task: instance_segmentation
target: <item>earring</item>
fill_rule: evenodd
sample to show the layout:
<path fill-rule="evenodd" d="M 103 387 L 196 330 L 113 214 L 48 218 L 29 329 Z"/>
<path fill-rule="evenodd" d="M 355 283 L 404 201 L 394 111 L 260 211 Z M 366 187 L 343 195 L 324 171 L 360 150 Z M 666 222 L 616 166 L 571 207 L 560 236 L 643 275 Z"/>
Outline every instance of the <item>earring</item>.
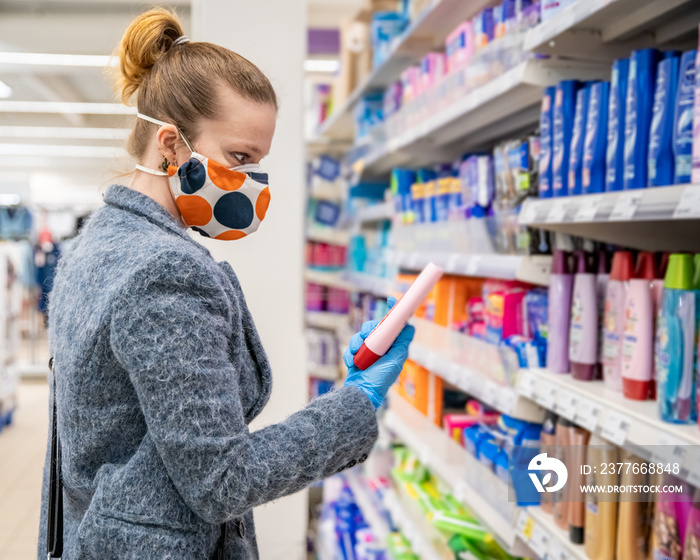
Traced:
<path fill-rule="evenodd" d="M 168 162 L 167 157 L 164 157 L 164 160 L 161 165 L 161 169 L 165 172 L 167 172 L 170 165 L 169 160 Z"/>

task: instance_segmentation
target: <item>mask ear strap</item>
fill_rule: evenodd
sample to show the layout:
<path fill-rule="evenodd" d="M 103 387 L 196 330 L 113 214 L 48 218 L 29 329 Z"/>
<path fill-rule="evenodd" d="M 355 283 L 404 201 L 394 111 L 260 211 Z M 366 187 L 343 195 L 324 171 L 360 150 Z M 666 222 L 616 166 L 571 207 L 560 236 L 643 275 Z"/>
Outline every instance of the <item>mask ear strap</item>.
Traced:
<path fill-rule="evenodd" d="M 155 124 L 163 126 L 164 125 L 171 124 L 137 112 L 136 117 L 142 119 Z M 187 139 L 179 128 L 180 127 L 176 127 L 178 133 L 190 151 L 193 152 L 195 151 L 191 144 Z"/>
<path fill-rule="evenodd" d="M 157 176 L 163 176 L 167 177 L 168 175 L 169 174 L 161 171 L 155 170 L 137 164 L 136 163 L 135 168 L 141 171 Z"/>

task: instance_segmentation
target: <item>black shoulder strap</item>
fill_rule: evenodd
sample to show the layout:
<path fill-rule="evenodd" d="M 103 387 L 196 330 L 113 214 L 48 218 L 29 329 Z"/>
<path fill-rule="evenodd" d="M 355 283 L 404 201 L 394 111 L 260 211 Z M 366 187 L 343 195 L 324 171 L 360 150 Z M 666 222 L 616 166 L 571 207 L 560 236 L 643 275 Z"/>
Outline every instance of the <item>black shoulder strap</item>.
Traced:
<path fill-rule="evenodd" d="M 47 526 L 47 560 L 51 558 L 58 558 L 62 557 L 63 539 L 63 486 L 61 468 L 61 449 L 57 431 L 56 387 L 54 359 L 52 356 L 49 361 L 49 367 L 51 371 L 53 387 L 51 451 L 49 483 Z"/>

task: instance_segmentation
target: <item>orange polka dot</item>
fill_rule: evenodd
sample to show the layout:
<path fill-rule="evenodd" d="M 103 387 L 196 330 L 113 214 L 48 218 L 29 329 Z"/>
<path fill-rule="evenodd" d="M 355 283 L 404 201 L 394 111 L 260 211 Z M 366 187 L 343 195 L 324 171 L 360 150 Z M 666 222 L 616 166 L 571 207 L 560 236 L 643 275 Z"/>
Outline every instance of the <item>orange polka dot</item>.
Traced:
<path fill-rule="evenodd" d="M 271 198 L 269 187 L 267 187 L 260 193 L 256 202 L 256 214 L 259 220 L 262 221 L 266 214 Z"/>
<path fill-rule="evenodd" d="M 246 236 L 246 233 L 238 230 L 231 230 L 224 232 L 215 237 L 215 239 L 220 240 L 237 240 L 242 238 Z"/>
<path fill-rule="evenodd" d="M 168 172 L 168 177 L 171 177 L 177 173 L 178 167 L 169 164 L 167 174 Z"/>
<path fill-rule="evenodd" d="M 179 196 L 176 200 L 176 204 L 180 211 L 185 222 L 189 226 L 202 226 L 208 224 L 212 217 L 212 208 L 208 201 L 201 197 L 193 195 Z"/>
<path fill-rule="evenodd" d="M 234 191 L 240 188 L 245 181 L 246 177 L 244 173 L 233 171 L 210 159 L 208 162 L 208 172 L 210 180 L 218 187 L 223 190 L 230 191 Z"/>

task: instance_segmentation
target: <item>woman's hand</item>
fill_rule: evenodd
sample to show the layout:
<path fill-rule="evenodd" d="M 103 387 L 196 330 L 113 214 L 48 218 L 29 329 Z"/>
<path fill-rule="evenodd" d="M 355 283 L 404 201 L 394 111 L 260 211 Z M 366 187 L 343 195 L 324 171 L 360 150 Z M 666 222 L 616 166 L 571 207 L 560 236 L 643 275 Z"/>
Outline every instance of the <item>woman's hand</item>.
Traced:
<path fill-rule="evenodd" d="M 352 385 L 357 386 L 365 392 L 377 410 L 378 409 L 390 387 L 396 380 L 403 367 L 404 363 L 408 356 L 408 347 L 413 338 L 415 330 L 413 326 L 406 324 L 387 352 L 371 366 L 365 370 L 361 370 L 354 365 L 354 356 L 361 346 L 363 342 L 377 325 L 379 321 L 369 321 L 364 323 L 360 332 L 355 334 L 351 339 L 349 346 L 345 351 L 343 356 L 345 364 L 348 368 L 348 374 L 345 381 L 345 386 Z M 391 296 L 387 301 L 389 309 L 393 307 L 397 300 Z"/>

